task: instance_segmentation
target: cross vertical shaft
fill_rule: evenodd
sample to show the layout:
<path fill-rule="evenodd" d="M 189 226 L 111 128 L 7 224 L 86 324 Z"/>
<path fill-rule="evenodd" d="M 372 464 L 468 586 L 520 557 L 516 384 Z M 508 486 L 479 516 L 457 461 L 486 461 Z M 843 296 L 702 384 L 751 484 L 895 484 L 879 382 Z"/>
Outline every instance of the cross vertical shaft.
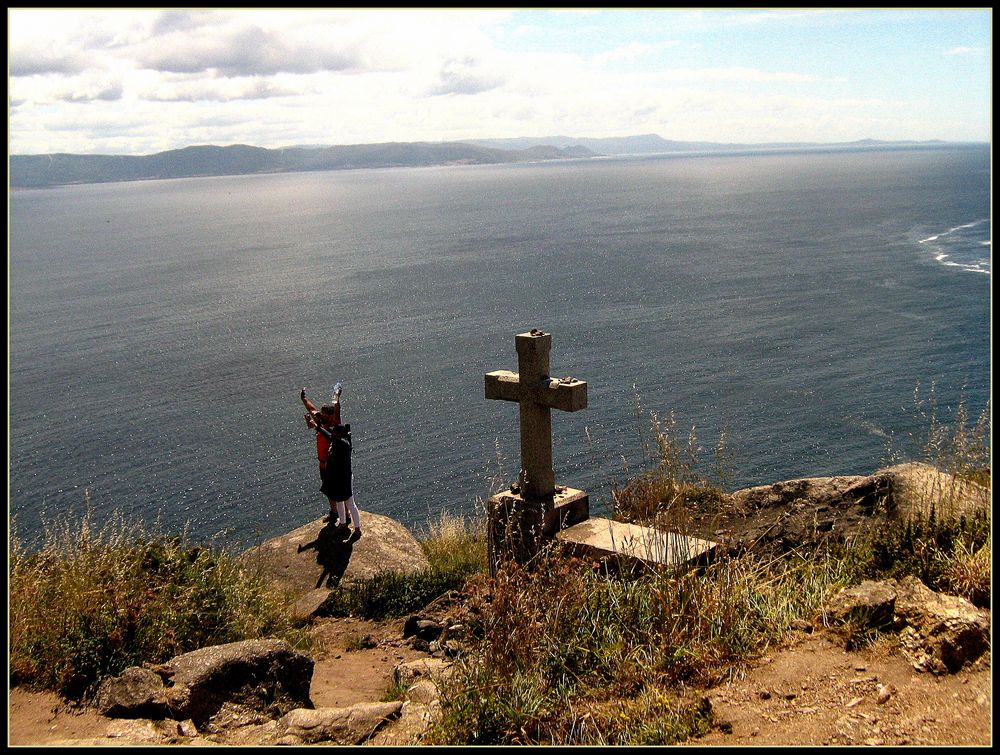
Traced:
<path fill-rule="evenodd" d="M 548 385 L 550 364 L 551 335 L 532 336 L 528 334 L 516 335 L 516 348 L 518 356 L 519 381 L 522 388 L 522 398 L 519 404 L 521 457 L 522 461 L 519 482 L 526 498 L 540 498 L 549 497 L 554 493 L 555 483 L 552 454 L 551 411 L 549 406 L 530 399 L 530 394 Z"/>

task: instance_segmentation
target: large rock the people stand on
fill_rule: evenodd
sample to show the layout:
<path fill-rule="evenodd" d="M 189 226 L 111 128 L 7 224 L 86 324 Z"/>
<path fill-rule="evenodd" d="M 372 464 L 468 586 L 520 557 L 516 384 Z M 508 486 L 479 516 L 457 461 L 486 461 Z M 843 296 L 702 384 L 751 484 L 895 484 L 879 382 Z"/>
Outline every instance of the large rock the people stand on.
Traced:
<path fill-rule="evenodd" d="M 380 572 L 389 571 L 410 574 L 429 568 L 429 563 L 419 543 L 410 531 L 399 522 L 388 517 L 361 511 L 364 535 L 358 540 L 335 528 L 327 519 L 318 519 L 291 532 L 271 539 L 248 551 L 243 557 L 247 564 L 260 569 L 281 587 L 289 592 L 293 603 L 292 614 L 301 619 L 312 617 L 331 592 L 342 584 L 371 577 Z"/>

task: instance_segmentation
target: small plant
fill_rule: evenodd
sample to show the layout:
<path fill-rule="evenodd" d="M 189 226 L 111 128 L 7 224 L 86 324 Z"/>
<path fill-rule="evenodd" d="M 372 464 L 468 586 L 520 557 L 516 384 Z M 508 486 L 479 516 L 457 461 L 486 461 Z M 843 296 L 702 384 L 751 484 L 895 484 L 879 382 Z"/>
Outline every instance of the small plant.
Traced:
<path fill-rule="evenodd" d="M 728 499 L 720 482 L 729 478 L 728 467 L 731 462 L 731 453 L 723 432 L 715 450 L 715 471 L 720 483 L 713 483 L 698 471 L 701 448 L 698 444 L 694 427 L 689 431 L 685 440 L 681 440 L 676 419 L 672 413 L 667 420 L 662 420 L 654 413 L 650 413 L 650 423 L 657 453 L 652 468 L 634 477 L 623 486 L 613 486 L 612 493 L 616 518 L 626 521 L 636 522 L 669 528 L 683 532 L 687 530 L 693 512 L 714 512 Z"/>
<path fill-rule="evenodd" d="M 978 607 L 989 608 L 991 591 L 991 547 L 989 540 L 978 548 L 969 541 L 959 541 L 951 553 L 944 556 L 939 584 L 946 591 L 965 598 Z"/>
<path fill-rule="evenodd" d="M 486 570 L 486 538 L 483 525 L 442 511 L 437 522 L 419 537 L 421 546 L 433 570 L 446 573 L 460 573 L 471 574 Z"/>

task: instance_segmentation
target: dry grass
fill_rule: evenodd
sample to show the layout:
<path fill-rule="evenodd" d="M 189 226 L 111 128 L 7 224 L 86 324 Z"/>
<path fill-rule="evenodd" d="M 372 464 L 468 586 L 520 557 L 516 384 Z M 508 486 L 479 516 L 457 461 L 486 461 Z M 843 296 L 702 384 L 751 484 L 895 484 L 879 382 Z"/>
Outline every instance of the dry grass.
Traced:
<path fill-rule="evenodd" d="M 208 645 L 267 636 L 283 637 L 299 647 L 307 646 L 306 633 L 294 627 L 286 611 L 284 596 L 276 594 L 267 579 L 245 568 L 234 554 L 190 544 L 184 537 L 159 535 L 117 516 L 102 527 L 94 527 L 89 512 L 78 519 L 70 517 L 46 524 L 44 544 L 38 551 L 27 552 L 14 534 L 10 545 L 9 648 L 11 683 L 55 690 L 73 699 L 85 694 L 100 678 L 120 673 L 126 666 L 165 661 L 175 655 Z"/>

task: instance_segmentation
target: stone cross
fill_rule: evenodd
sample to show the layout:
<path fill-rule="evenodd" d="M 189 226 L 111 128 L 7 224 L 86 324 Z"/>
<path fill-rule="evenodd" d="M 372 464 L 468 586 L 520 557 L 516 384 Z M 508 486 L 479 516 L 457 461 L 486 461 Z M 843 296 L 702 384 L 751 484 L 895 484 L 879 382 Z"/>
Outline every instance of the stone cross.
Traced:
<path fill-rule="evenodd" d="M 571 378 L 552 379 L 549 375 L 551 335 L 534 328 L 529 332 L 515 335 L 519 372 L 501 370 L 485 374 L 485 398 L 518 402 L 520 407 L 521 472 L 519 478 L 521 493 L 525 499 L 550 499 L 556 493 L 552 457 L 551 408 L 572 412 L 587 407 L 587 382 Z"/>

